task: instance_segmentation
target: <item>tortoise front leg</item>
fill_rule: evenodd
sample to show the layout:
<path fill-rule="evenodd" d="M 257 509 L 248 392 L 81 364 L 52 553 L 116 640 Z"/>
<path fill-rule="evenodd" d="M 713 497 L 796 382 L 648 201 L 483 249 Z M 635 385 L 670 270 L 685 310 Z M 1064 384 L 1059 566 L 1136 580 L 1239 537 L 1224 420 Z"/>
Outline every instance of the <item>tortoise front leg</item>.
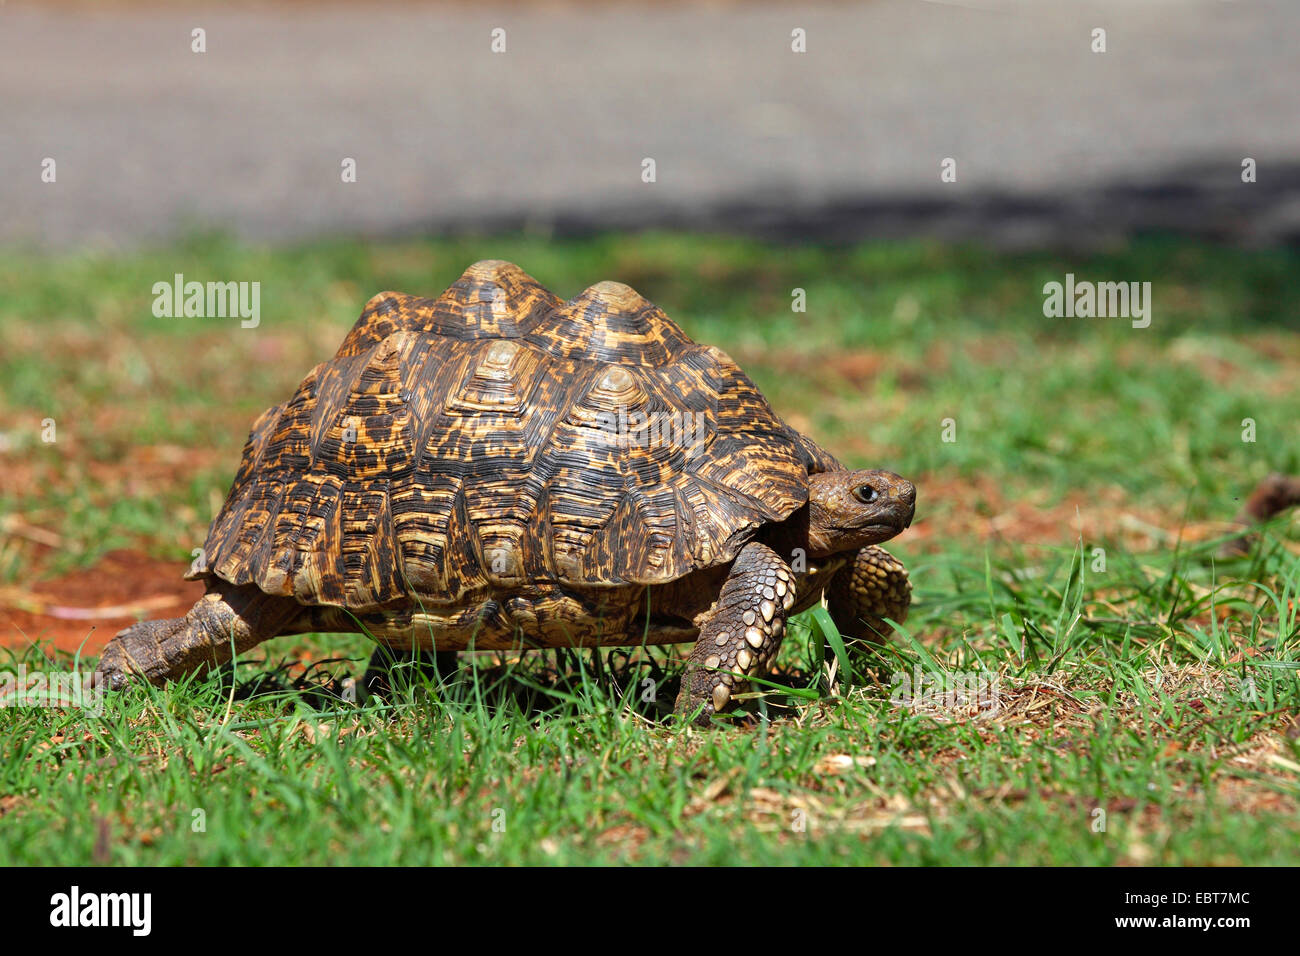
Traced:
<path fill-rule="evenodd" d="M 876 545 L 869 545 L 859 550 L 853 561 L 835 573 L 826 589 L 829 613 L 843 636 L 882 643 L 893 630 L 885 621 L 885 617 L 900 623 L 905 621 L 911 602 L 911 586 L 906 568 L 898 559 Z"/>
<path fill-rule="evenodd" d="M 97 668 L 111 690 L 121 688 L 133 673 L 157 684 L 197 671 L 203 671 L 228 662 L 234 653 L 241 653 L 278 634 L 302 609 L 293 599 L 268 596 L 254 585 L 234 586 L 218 580 L 184 617 L 141 622 L 118 633 L 104 648 Z"/>
<path fill-rule="evenodd" d="M 683 675 L 681 689 L 676 702 L 676 714 L 683 719 L 694 716 L 695 724 L 708 727 L 713 714 L 728 708 L 733 696 L 746 690 L 749 681 L 733 674 L 760 676 L 766 672 L 784 635 L 785 616 L 795 599 L 794 576 L 787 564 L 769 546 L 753 541 L 740 551 L 722 588 L 720 596 L 703 626 Z"/>

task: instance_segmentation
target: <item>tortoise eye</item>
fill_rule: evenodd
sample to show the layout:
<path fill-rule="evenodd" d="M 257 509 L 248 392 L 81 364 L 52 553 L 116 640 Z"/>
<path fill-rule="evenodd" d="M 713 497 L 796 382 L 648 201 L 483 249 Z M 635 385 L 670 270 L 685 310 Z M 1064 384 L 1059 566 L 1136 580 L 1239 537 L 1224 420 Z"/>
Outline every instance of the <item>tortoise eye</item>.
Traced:
<path fill-rule="evenodd" d="M 863 485 L 855 489 L 853 493 L 858 500 L 865 504 L 872 504 L 878 499 L 878 491 L 870 485 Z"/>

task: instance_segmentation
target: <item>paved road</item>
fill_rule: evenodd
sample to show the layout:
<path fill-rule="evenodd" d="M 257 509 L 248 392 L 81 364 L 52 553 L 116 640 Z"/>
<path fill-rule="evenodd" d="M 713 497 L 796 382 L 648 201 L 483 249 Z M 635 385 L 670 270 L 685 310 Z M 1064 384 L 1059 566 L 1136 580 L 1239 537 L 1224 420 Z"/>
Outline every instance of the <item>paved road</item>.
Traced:
<path fill-rule="evenodd" d="M 607 226 L 686 225 L 770 233 L 844 236 L 915 231 L 984 235 L 1010 242 L 1164 225 L 1261 242 L 1300 239 L 1300 3 L 1149 0 L 1123 3 L 886 0 L 860 4 L 482 6 L 284 4 L 262 9 L 214 4 L 28 7 L 11 1 L 0 12 L 0 238 L 58 246 L 156 241 L 198 224 L 272 241 L 342 231 L 382 234 L 521 226 L 574 232 Z M 1259 161 L 1259 183 L 1242 186 L 1238 166 L 1245 155 Z M 957 159 L 957 182 L 938 181 L 943 157 Z M 1091 53 L 1091 29 L 1106 28 L 1108 52 Z M 207 53 L 190 52 L 192 28 L 206 29 Z M 39 181 L 44 157 L 56 159 L 57 183 Z M 357 183 L 341 183 L 340 162 L 357 160 Z M 506 29 L 506 53 L 490 52 L 492 28 Z M 807 31 L 807 53 L 791 52 L 791 29 Z M 640 179 L 645 156 L 657 161 L 655 184 Z"/>

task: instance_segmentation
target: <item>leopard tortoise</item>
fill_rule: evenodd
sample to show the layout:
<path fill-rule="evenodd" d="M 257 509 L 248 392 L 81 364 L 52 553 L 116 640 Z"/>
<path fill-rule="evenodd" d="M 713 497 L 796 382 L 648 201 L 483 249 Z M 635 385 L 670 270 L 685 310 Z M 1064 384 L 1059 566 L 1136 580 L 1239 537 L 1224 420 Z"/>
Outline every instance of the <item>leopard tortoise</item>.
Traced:
<path fill-rule="evenodd" d="M 437 651 L 443 662 L 457 650 L 694 643 L 676 703 L 677 713 L 704 724 L 770 666 L 790 616 L 827 597 L 830 615 L 843 633 L 861 638 L 889 633 L 883 619 L 904 620 L 912 593 L 905 568 L 877 545 L 910 525 L 916 492 L 909 482 L 887 471 L 851 470 L 781 420 L 744 372 L 721 350 L 693 342 L 663 312 L 625 285 L 603 281 L 564 303 L 512 263 L 485 260 L 472 266 L 437 300 L 386 292 L 371 299 L 332 359 L 314 368 L 287 401 L 264 412 L 252 427 L 233 486 L 188 577 L 204 580 L 207 594 L 182 618 L 141 622 L 118 633 L 104 651 L 98 668 L 110 687 L 121 687 L 133 672 L 155 683 L 214 666 L 278 634 L 369 631 L 389 653 Z"/>

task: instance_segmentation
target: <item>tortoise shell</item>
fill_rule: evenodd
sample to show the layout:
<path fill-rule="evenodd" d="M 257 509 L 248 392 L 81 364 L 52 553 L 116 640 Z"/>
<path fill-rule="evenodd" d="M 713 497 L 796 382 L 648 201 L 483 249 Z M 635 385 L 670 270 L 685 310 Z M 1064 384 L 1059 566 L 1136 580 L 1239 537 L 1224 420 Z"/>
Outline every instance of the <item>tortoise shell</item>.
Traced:
<path fill-rule="evenodd" d="M 485 260 L 472 266 L 437 300 L 387 292 L 372 298 L 332 359 L 312 369 L 289 400 L 266 411 L 254 424 L 233 486 L 209 533 L 195 579 L 211 575 L 310 605 L 334 605 L 361 612 L 404 601 L 447 604 L 486 592 L 548 584 L 589 588 L 660 584 L 730 561 L 762 525 L 786 519 L 807 501 L 807 474 L 841 467 L 832 457 L 783 423 L 748 377 L 723 351 L 693 342 L 663 312 L 625 285 L 603 281 L 564 303 L 512 263 Z"/>

